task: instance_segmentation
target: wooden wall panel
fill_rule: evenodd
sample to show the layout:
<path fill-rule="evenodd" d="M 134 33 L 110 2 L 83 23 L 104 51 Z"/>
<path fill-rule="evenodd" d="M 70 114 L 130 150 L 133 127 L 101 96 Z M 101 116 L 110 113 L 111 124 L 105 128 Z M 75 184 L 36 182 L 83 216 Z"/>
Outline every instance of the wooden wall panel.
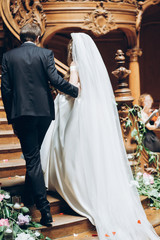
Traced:
<path fill-rule="evenodd" d="M 141 93 L 148 93 L 152 95 L 154 99 L 155 103 L 155 107 L 158 107 L 160 102 L 160 5 L 156 5 L 158 6 L 153 6 L 148 9 L 144 15 L 142 22 L 141 32 L 140 45 L 141 48 L 143 52 L 142 56 L 140 58 L 140 69 L 141 89 Z"/>

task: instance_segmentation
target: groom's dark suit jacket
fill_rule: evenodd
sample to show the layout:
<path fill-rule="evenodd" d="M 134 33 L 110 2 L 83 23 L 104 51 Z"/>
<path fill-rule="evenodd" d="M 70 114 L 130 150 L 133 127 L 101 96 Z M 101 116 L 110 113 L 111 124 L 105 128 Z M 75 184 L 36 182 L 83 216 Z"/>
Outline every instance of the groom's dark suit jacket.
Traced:
<path fill-rule="evenodd" d="M 44 48 L 37 47 L 35 44 L 26 42 L 19 47 L 12 50 L 4 54 L 2 62 L 2 84 L 1 89 L 2 93 L 2 97 L 4 104 L 5 110 L 7 114 L 8 123 L 13 123 L 16 118 L 23 116 L 51 116 L 53 120 L 55 117 L 54 108 L 54 104 L 53 100 L 49 86 L 49 83 L 56 88 L 61 91 L 74 97 L 77 97 L 78 93 L 78 88 L 72 85 L 66 81 L 58 74 L 56 69 L 52 51 Z"/>

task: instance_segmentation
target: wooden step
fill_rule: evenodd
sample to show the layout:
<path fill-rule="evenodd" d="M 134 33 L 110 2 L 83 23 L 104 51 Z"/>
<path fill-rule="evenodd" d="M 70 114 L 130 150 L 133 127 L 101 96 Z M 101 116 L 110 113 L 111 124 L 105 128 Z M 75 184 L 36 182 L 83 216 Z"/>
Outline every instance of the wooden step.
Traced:
<path fill-rule="evenodd" d="M 8 188 L 9 191 L 9 188 L 14 188 L 16 186 L 20 185 L 24 185 L 25 180 L 25 176 L 13 176 L 15 177 L 0 178 L 0 181 L 2 188 Z"/>
<path fill-rule="evenodd" d="M 73 212 L 61 197 L 56 193 L 49 193 L 47 197 L 50 203 L 51 208 L 51 212 L 53 216 L 54 221 L 52 227 L 47 228 L 43 227 L 39 228 L 45 236 L 47 236 L 53 239 L 69 236 L 71 237 L 72 240 L 73 234 L 78 234 L 83 232 L 88 231 L 93 228 L 92 224 L 85 218 L 83 217 L 77 216 L 77 214 Z M 159 234 L 160 236 L 160 210 L 156 210 L 155 208 L 144 209 L 148 219 L 155 229 L 158 235 Z M 17 186 L 20 185 L 24 186 L 24 176 L 15 176 L 17 177 L 1 178 L 0 181 L 2 184 L 2 188 L 7 187 L 12 189 Z M 30 208 L 30 209 L 33 220 L 39 222 L 40 216 L 40 212 L 34 207 Z M 146 200 L 148 203 L 148 200 L 146 196 L 140 196 L 143 207 L 147 207 L 149 205 L 146 205 Z M 84 239 L 82 238 L 77 238 L 80 239 Z"/>
<path fill-rule="evenodd" d="M 51 227 L 41 227 L 36 230 L 40 230 L 45 237 L 47 236 L 51 238 L 51 239 L 55 239 L 63 237 L 70 236 L 74 234 L 77 234 L 85 232 L 90 230 L 94 230 L 95 229 L 88 219 L 84 217 L 71 215 L 66 214 L 60 215 L 62 214 L 55 214 L 57 215 L 53 215 L 53 221 L 54 221 Z M 39 220 L 40 219 L 37 219 L 37 223 Z"/>
<path fill-rule="evenodd" d="M 141 203 L 144 209 L 147 209 L 149 207 L 150 203 L 150 199 L 146 196 L 140 196 Z"/>
<path fill-rule="evenodd" d="M 24 193 L 24 188 L 25 176 L 17 176 L 19 175 L 12 177 L 0 178 L 0 182 L 2 186 L 2 190 L 3 189 L 7 191 L 11 193 L 10 194 L 13 196 L 15 195 L 22 196 L 23 191 Z"/>
<path fill-rule="evenodd" d="M 77 234 L 74 233 L 73 235 L 61 238 L 57 238 L 57 240 L 77 240 L 75 239 L 80 240 L 97 240 L 99 239 L 97 235 L 97 232 L 95 230 L 91 230 L 89 231 Z"/>
<path fill-rule="evenodd" d="M 1 95 L 1 90 L 0 92 L 0 106 L 3 106 L 2 96 Z"/>
<path fill-rule="evenodd" d="M 160 209 L 153 208 L 149 208 L 145 210 L 145 212 L 150 223 L 151 223 L 158 235 L 160 235 Z"/>
<path fill-rule="evenodd" d="M 6 114 L 4 108 L 4 106 L 0 106 L 0 118 L 6 118 Z"/>
<path fill-rule="evenodd" d="M 40 230 L 44 236 L 47 236 L 53 239 L 69 236 L 74 234 L 78 234 L 84 232 L 89 231 L 94 228 L 87 218 L 79 216 L 71 210 L 64 200 L 56 193 L 50 193 L 47 195 L 47 199 L 49 200 L 51 208 L 51 213 L 53 217 L 53 223 L 51 227 L 41 227 L 36 230 Z M 11 177 L 3 179 L 1 177 L 0 181 L 2 184 L 2 188 L 6 189 L 7 190 L 12 189 L 17 186 L 24 185 L 24 177 L 22 176 L 20 176 L 15 177 Z M 31 207 L 30 210 L 33 221 L 39 222 L 40 220 L 40 213 L 35 207 Z"/>
<path fill-rule="evenodd" d="M 1 143 L 0 148 L 0 160 L 7 159 L 18 159 L 20 158 L 22 153 L 21 150 L 20 144 L 4 144 L 2 145 Z"/>
<path fill-rule="evenodd" d="M 19 140 L 14 133 L 13 130 L 1 130 L 0 133 L 0 144 L 18 144 L 19 142 Z"/>
<path fill-rule="evenodd" d="M 13 160 L 3 159 L 5 160 L 0 160 L 0 177 L 2 178 L 15 177 L 16 175 L 23 176 L 25 175 L 26 169 L 25 164 L 25 160 L 23 159 L 11 159 Z"/>
<path fill-rule="evenodd" d="M 50 207 L 51 213 L 52 215 L 56 214 L 60 214 L 60 212 L 62 216 L 64 214 L 62 213 L 68 214 L 70 213 L 75 214 L 75 213 L 61 197 L 57 192 L 48 192 L 47 194 L 47 198 L 50 203 Z M 35 206 L 31 206 L 33 207 L 30 207 L 30 213 L 32 217 L 32 218 L 35 222 L 37 219 L 40 219 L 41 215 L 39 211 L 37 210 Z"/>
<path fill-rule="evenodd" d="M 0 118 L 0 131 L 3 130 L 12 130 L 12 126 L 10 123 L 8 126 L 8 122 L 6 118 Z"/>
<path fill-rule="evenodd" d="M 157 209 L 153 207 L 154 208 L 149 208 L 145 210 L 145 212 L 149 221 L 152 225 L 154 228 L 158 226 L 160 226 L 160 209 Z"/>

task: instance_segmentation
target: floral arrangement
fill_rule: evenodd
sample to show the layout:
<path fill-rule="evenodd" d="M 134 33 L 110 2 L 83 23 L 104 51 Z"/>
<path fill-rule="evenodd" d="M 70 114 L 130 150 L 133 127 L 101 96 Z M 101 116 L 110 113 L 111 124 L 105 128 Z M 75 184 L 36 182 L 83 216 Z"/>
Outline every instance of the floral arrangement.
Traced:
<path fill-rule="evenodd" d="M 136 156 L 137 159 L 140 159 L 141 153 L 144 148 L 149 157 L 149 163 L 155 162 L 157 167 L 156 171 L 157 170 L 159 169 L 158 160 L 159 162 L 159 156 L 155 153 L 149 150 L 144 146 L 143 141 L 145 136 L 146 130 L 145 125 L 141 120 L 141 112 L 142 108 L 140 106 L 136 105 L 135 105 L 131 108 L 127 105 L 126 105 L 128 108 L 129 109 L 128 114 L 128 118 L 125 125 L 126 128 L 131 128 L 132 124 L 133 125 L 133 129 L 131 133 L 131 136 L 135 139 L 137 143 Z M 133 118 L 133 122 L 132 120 Z"/>
<path fill-rule="evenodd" d="M 0 190 L 0 240 L 8 240 L 6 239 L 13 240 L 11 239 L 20 240 L 36 240 L 40 239 L 51 240 L 51 239 L 47 237 L 45 239 L 44 237 L 39 231 L 35 230 L 35 231 L 30 229 L 31 227 L 33 228 L 37 228 L 42 226 L 41 224 L 34 222 L 31 221 L 31 217 L 29 215 L 29 208 L 25 207 L 23 203 L 19 204 L 20 203 L 11 203 L 11 197 L 9 193 L 3 190 Z"/>
<path fill-rule="evenodd" d="M 159 163 L 159 156 L 155 153 L 149 150 L 144 146 L 143 141 L 145 136 L 146 130 L 145 125 L 141 120 L 141 112 L 142 108 L 140 106 L 136 105 L 134 105 L 131 109 L 127 104 L 128 110 L 129 108 L 128 114 L 128 118 L 126 122 L 126 128 L 131 128 L 132 125 L 133 129 L 131 133 L 131 135 L 135 140 L 137 142 L 136 157 L 140 162 L 140 157 L 143 149 L 146 149 L 145 150 L 148 155 L 149 159 L 149 163 L 155 162 L 157 167 L 156 170 L 160 169 L 159 168 L 158 161 Z M 142 173 L 140 168 L 136 167 L 133 172 L 135 180 L 131 182 L 131 185 L 135 185 L 137 188 L 140 195 L 142 195 L 147 196 L 150 200 L 150 206 L 155 208 L 160 209 L 160 181 L 159 172 L 155 175 L 150 174 L 146 173 L 147 172 Z"/>
<path fill-rule="evenodd" d="M 159 174 L 158 174 L 155 176 L 152 175 L 147 173 L 143 173 L 139 171 L 140 172 L 137 172 L 135 176 L 135 180 L 130 184 L 135 185 L 136 185 L 137 188 L 140 195 L 142 195 L 147 196 L 150 200 L 151 203 L 150 204 L 151 207 L 157 207 L 155 208 L 160 209 L 160 181 Z"/>

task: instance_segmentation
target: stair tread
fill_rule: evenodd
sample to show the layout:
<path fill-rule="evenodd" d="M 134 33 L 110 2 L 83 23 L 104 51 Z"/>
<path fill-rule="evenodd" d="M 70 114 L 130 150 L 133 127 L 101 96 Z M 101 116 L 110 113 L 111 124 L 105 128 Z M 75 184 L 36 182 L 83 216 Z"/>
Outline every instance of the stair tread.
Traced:
<path fill-rule="evenodd" d="M 140 198 L 141 201 L 143 201 L 149 198 L 146 196 L 141 195 Z"/>
<path fill-rule="evenodd" d="M 14 143 L 16 144 L 1 144 L 0 146 L 0 150 L 4 150 L 17 149 L 21 148 L 21 147 L 19 143 Z"/>
<path fill-rule="evenodd" d="M 0 118 L 0 121 L 4 121 L 8 119 L 5 118 Z"/>
<path fill-rule="evenodd" d="M 93 230 L 94 231 L 89 231 L 81 233 L 75 234 L 74 234 L 70 236 L 59 238 L 56 239 L 59 240 L 76 240 L 74 239 L 80 240 L 78 239 L 85 240 L 97 240 L 99 239 L 97 235 L 96 237 L 97 233 L 97 232 Z"/>
<path fill-rule="evenodd" d="M 2 188 L 5 187 L 11 187 L 19 185 L 23 185 L 25 180 L 25 176 L 13 176 L 15 177 L 0 178 L 0 183 L 2 184 Z"/>
<path fill-rule="evenodd" d="M 14 135 L 14 134 L 13 130 L 1 130 L 0 132 L 0 136 L 7 135 Z"/>
<path fill-rule="evenodd" d="M 25 160 L 21 158 L 19 159 L 13 159 L 8 161 L 4 159 L 5 160 L 0 160 L 0 169 L 13 168 L 21 166 L 25 166 L 26 164 L 25 165 Z"/>
<path fill-rule="evenodd" d="M 0 123 L 8 123 L 7 118 L 0 118 Z"/>
<path fill-rule="evenodd" d="M 145 212 L 149 221 L 152 225 L 154 227 L 159 226 L 160 224 L 160 216 L 159 218 L 160 214 L 160 209 L 150 208 L 149 208 L 145 210 Z"/>
<path fill-rule="evenodd" d="M 53 215 L 52 214 L 53 220 L 52 226 L 55 227 L 69 224 L 82 221 L 89 220 L 85 217 L 79 216 L 79 215 L 77 216 L 60 213 L 61 214 L 57 214 Z M 38 229 L 44 229 L 48 227 L 43 226 L 41 227 L 37 228 Z M 41 220 L 38 218 L 36 219 L 34 219 L 38 222 Z"/>

